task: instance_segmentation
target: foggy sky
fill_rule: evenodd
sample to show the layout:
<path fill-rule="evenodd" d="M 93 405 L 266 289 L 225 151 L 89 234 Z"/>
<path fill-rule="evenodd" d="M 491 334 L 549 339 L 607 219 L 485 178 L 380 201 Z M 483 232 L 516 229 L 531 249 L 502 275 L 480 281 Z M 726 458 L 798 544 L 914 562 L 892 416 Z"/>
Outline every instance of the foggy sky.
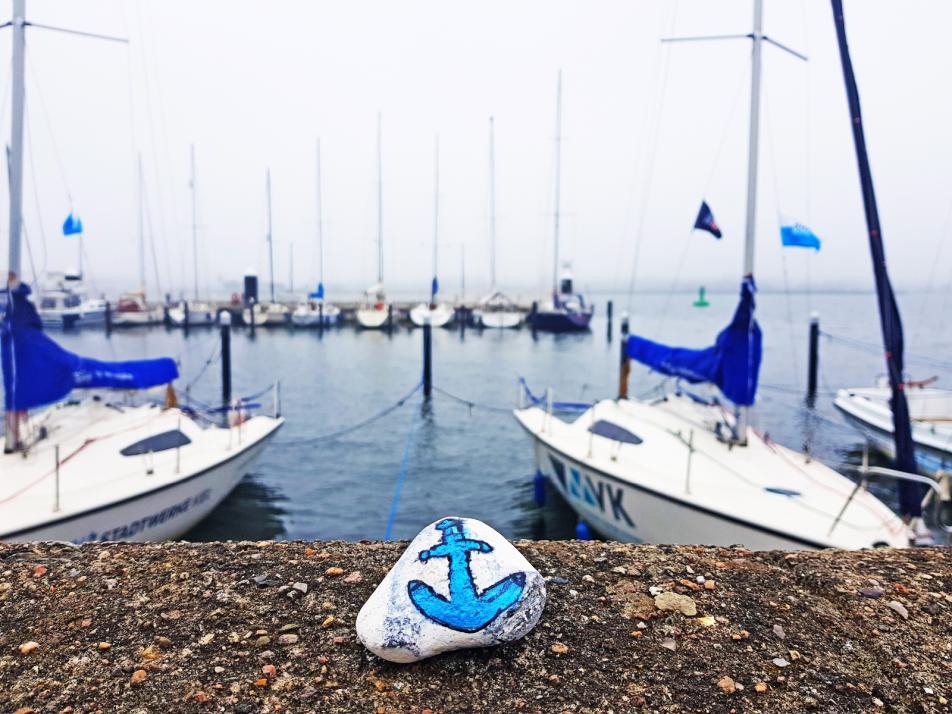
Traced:
<path fill-rule="evenodd" d="M 138 283 L 136 154 L 142 151 L 149 211 L 146 230 L 155 240 L 162 291 L 192 290 L 188 145 L 196 149 L 201 283 L 205 293 L 251 269 L 266 277 L 265 170 L 272 168 L 276 280 L 288 282 L 290 244 L 294 242 L 294 287 L 316 284 L 315 143 L 322 142 L 326 279 L 331 295 L 352 294 L 374 280 L 376 271 L 376 114 L 383 113 L 385 275 L 390 289 L 427 294 L 431 269 L 434 133 L 441 140 L 441 283 L 448 296 L 459 292 L 461 247 L 465 243 L 467 293 L 481 292 L 488 281 L 488 119 L 496 117 L 498 283 L 515 293 L 536 294 L 550 285 L 556 76 L 563 69 L 562 255 L 572 260 L 579 288 L 627 290 L 640 238 L 636 289 L 735 285 L 740 275 L 746 180 L 750 41 L 660 44 L 662 36 L 747 33 L 751 28 L 752 0 L 502 1 L 467 3 L 430 0 L 265 3 L 248 0 L 27 0 L 27 17 L 35 22 L 129 37 L 128 46 L 31 28 L 27 30 L 27 147 L 24 201 L 25 226 L 38 272 L 76 265 L 76 242 L 59 231 L 71 204 L 84 221 L 88 273 L 99 290 L 131 289 Z M 807 64 L 765 45 L 756 274 L 764 287 L 791 287 L 872 287 L 852 140 L 829 3 L 823 0 L 765 0 L 765 32 L 810 56 Z M 898 286 L 946 286 L 950 277 L 952 247 L 940 244 L 952 207 L 952 105 L 948 94 L 952 3 L 851 0 L 845 9 L 890 266 Z M 825 240 L 820 254 L 779 248 L 778 216 L 807 223 Z M 702 198 L 706 198 L 725 234 L 723 241 L 689 231 Z M 9 74 L 0 81 L 1 130 L 9 137 Z M 3 200 L 0 249 L 6 262 L 8 204 Z M 0 31 L 0 57 L 10 57 L 10 29 Z M 150 248 L 147 268 L 150 292 L 157 289 Z"/>

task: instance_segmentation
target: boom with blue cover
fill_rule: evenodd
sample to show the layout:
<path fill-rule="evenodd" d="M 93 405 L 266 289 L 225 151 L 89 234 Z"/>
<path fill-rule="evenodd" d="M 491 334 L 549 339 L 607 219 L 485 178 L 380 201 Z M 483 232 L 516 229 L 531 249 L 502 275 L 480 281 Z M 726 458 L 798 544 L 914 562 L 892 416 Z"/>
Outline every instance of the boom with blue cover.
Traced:
<path fill-rule="evenodd" d="M 10 411 L 26 410 L 46 405 L 62 399 L 74 388 L 142 389 L 169 383 L 178 377 L 177 366 L 172 358 L 109 362 L 79 356 L 64 349 L 43 333 L 40 318 L 34 305 L 27 299 L 31 291 L 27 284 L 21 282 L 15 289 L 0 291 L 6 305 L 0 327 L 0 360 L 2 364 L 5 410 Z"/>
<path fill-rule="evenodd" d="M 762 352 L 762 333 L 754 317 L 754 298 L 755 286 L 752 278 L 745 278 L 741 286 L 740 300 L 730 324 L 718 334 L 714 345 L 704 349 L 672 347 L 634 335 L 628 337 L 626 348 L 629 357 L 665 375 L 682 378 L 692 383 L 710 382 L 716 385 L 727 399 L 738 405 L 749 406 L 755 402 Z"/>

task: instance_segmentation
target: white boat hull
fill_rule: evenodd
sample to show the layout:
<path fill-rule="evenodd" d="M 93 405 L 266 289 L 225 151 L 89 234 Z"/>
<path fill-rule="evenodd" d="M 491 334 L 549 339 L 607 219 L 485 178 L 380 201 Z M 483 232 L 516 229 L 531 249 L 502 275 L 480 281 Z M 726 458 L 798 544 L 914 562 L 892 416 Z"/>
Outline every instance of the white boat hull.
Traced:
<path fill-rule="evenodd" d="M 387 304 L 381 307 L 367 307 L 359 308 L 356 312 L 356 318 L 360 327 L 367 329 L 381 329 L 387 322 L 389 314 L 389 310 Z"/>
<path fill-rule="evenodd" d="M 256 326 L 276 326 L 287 325 L 289 321 L 289 311 L 282 306 L 272 306 L 266 309 L 256 309 L 254 316 L 254 322 Z M 251 309 L 243 309 L 242 317 L 245 324 L 250 325 L 252 321 Z"/>
<path fill-rule="evenodd" d="M 537 407 L 517 410 L 516 417 L 532 437 L 537 467 L 583 520 L 608 537 L 629 542 L 730 545 L 740 543 L 753 549 L 858 548 L 880 545 L 908 546 L 910 531 L 890 509 L 866 490 L 854 492 L 854 483 L 823 464 L 784 448 L 748 429 L 747 446 L 730 446 L 711 427 L 711 421 L 722 418 L 719 407 L 695 404 L 688 397 L 670 396 L 662 402 L 602 401 L 572 422 L 565 422 Z M 597 424 L 614 430 L 621 429 L 631 441 L 589 431 Z"/>
<path fill-rule="evenodd" d="M 340 309 L 333 305 L 325 304 L 322 311 L 318 309 L 309 307 L 296 309 L 291 316 L 292 323 L 295 327 L 304 328 L 316 327 L 321 325 L 330 326 L 337 324 L 340 314 Z"/>
<path fill-rule="evenodd" d="M 112 327 L 126 327 L 156 325 L 163 322 L 163 314 L 161 310 L 157 309 L 147 309 L 149 310 L 118 312 L 113 313 L 111 320 Z"/>
<path fill-rule="evenodd" d="M 494 329 L 514 329 L 520 327 L 524 319 L 523 313 L 515 311 L 486 311 L 476 310 L 474 313 L 474 319 L 477 325 L 485 328 Z"/>
<path fill-rule="evenodd" d="M 433 307 L 426 303 L 422 303 L 411 309 L 409 313 L 409 317 L 412 323 L 417 327 L 421 327 L 428 323 L 433 327 L 443 327 L 449 324 L 455 318 L 455 310 L 450 306 L 446 304 L 438 304 Z"/>
<path fill-rule="evenodd" d="M 182 327 L 186 325 L 186 318 L 188 326 L 208 326 L 216 324 L 217 320 L 215 311 L 210 307 L 190 307 L 187 313 L 180 305 L 169 309 L 169 319 L 172 325 Z"/>
<path fill-rule="evenodd" d="M 92 512 L 75 516 L 30 530 L 17 532 L 9 536 L 0 535 L 0 540 L 10 542 L 43 541 L 64 541 L 76 543 L 91 541 L 114 541 L 153 542 L 179 537 L 197 525 L 230 494 L 248 471 L 248 467 L 259 455 L 267 441 L 262 440 L 216 466 L 179 482 L 122 502 L 105 506 Z"/>

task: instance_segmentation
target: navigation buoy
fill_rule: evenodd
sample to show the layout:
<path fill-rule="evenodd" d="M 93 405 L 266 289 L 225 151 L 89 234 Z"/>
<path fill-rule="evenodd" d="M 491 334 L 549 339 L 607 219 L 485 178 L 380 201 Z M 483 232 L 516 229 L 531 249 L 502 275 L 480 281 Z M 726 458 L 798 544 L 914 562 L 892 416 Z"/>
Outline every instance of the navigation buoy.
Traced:
<path fill-rule="evenodd" d="M 707 300 L 705 296 L 706 290 L 704 286 L 700 286 L 699 289 L 698 297 L 693 303 L 693 307 L 702 308 L 707 307 L 711 304 Z"/>

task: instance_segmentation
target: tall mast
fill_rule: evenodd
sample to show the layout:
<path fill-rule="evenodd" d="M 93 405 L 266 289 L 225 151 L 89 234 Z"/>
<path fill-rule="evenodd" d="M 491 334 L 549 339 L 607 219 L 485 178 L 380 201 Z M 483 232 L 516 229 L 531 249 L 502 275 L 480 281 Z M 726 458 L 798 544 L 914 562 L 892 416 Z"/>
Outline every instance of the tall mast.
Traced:
<path fill-rule="evenodd" d="M 434 178 L 434 208 L 433 241 L 433 277 L 431 285 L 431 304 L 435 303 L 438 286 L 437 282 L 438 254 L 439 218 L 439 135 L 437 134 L 435 138 L 435 155 Z"/>
<path fill-rule="evenodd" d="M 756 219 L 758 167 L 759 163 L 759 126 L 762 60 L 763 24 L 763 0 L 754 0 L 754 12 L 753 31 L 751 35 L 752 46 L 750 109 L 748 168 L 747 197 L 743 275 L 752 277 L 754 270 L 755 239 Z"/>
<path fill-rule="evenodd" d="M 267 213 L 267 238 L 269 258 L 270 299 L 272 304 L 275 302 L 274 277 L 273 252 L 272 229 L 271 181 L 270 168 L 268 168 L 266 174 Z"/>
<path fill-rule="evenodd" d="M 383 284 L 383 191 L 382 168 L 382 115 L 378 111 L 377 124 L 377 154 L 378 176 L 378 220 L 377 233 L 378 255 L 378 283 Z"/>
<path fill-rule="evenodd" d="M 137 153 L 137 157 L 139 197 L 138 216 L 138 231 L 139 285 L 140 291 L 144 296 L 146 289 L 145 246 L 145 231 L 144 218 L 145 192 L 143 167 L 141 151 Z"/>
<path fill-rule="evenodd" d="M 194 297 L 196 301 L 199 299 L 198 256 L 197 229 L 196 187 L 195 156 L 194 145 L 190 145 L 190 159 L 191 177 L 190 181 L 191 197 L 192 225 L 193 261 Z"/>
<path fill-rule="evenodd" d="M 496 290 L 496 223 L 495 200 L 495 160 L 494 137 L 494 119 L 491 115 L 489 119 L 489 143 L 490 155 L 489 159 L 490 181 L 490 269 L 491 287 L 490 294 L 494 294 Z"/>
<path fill-rule="evenodd" d="M 289 243 L 289 291 L 293 293 L 294 289 L 294 258 L 293 241 Z"/>
<path fill-rule="evenodd" d="M 560 233 L 560 182 L 562 126 L 562 72 L 560 68 L 558 74 L 556 119 L 555 180 L 553 256 L 553 298 L 557 303 L 558 297 L 559 249 Z"/>
<path fill-rule="evenodd" d="M 324 252 L 323 235 L 322 212 L 322 192 L 321 169 L 321 159 L 320 140 L 318 138 L 316 148 L 316 190 L 317 224 L 317 236 L 319 256 L 320 263 L 319 268 L 319 292 L 323 295 L 324 273 Z"/>
<path fill-rule="evenodd" d="M 9 239 L 9 280 L 13 282 L 19 280 L 21 268 L 22 191 L 23 171 L 23 141 L 25 84 L 24 79 L 25 57 L 25 0 L 14 0 L 12 24 L 13 32 L 11 137 L 9 158 L 10 184 Z"/>

